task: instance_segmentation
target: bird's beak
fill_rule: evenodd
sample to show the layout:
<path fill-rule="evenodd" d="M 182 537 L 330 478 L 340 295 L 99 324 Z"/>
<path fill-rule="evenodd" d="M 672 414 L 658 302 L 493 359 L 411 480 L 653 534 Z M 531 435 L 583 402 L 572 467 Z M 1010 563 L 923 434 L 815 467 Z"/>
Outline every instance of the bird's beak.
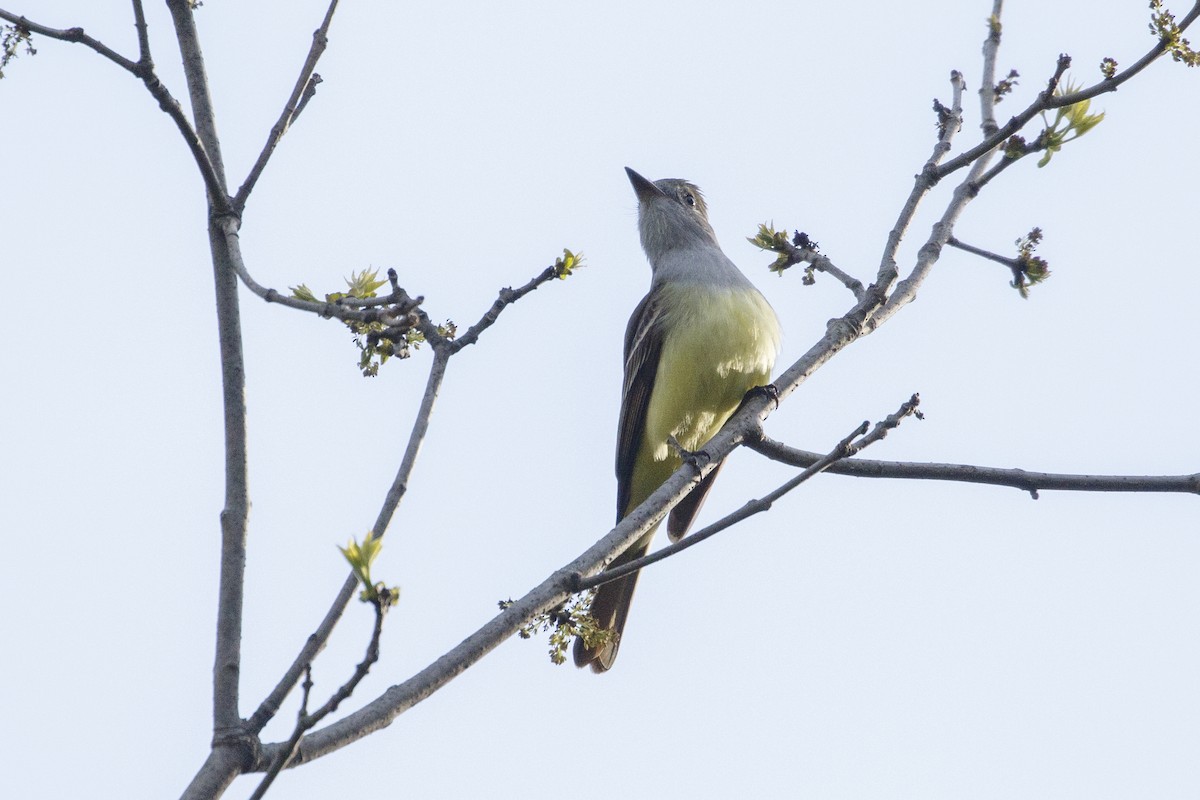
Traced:
<path fill-rule="evenodd" d="M 663 192 L 653 183 L 629 167 L 626 167 L 625 170 L 639 200 L 644 202 L 655 196 L 663 196 Z"/>

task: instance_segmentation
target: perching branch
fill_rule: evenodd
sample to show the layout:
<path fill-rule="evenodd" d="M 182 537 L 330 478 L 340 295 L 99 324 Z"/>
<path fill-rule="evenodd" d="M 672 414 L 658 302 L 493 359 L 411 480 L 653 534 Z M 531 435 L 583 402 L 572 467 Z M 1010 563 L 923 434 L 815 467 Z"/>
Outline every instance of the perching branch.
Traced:
<path fill-rule="evenodd" d="M 866 460 L 853 458 L 841 461 L 827 468 L 828 473 L 857 477 L 953 481 L 1011 487 L 1027 492 L 1036 499 L 1040 490 L 1057 491 L 1168 493 L 1188 493 L 1200 495 L 1200 473 L 1174 476 L 1096 475 L 1049 473 L 961 464 Z M 790 447 L 767 437 L 747 443 L 747 447 L 774 460 L 794 466 L 805 467 L 817 463 L 822 454 Z"/>
<path fill-rule="evenodd" d="M 735 525 L 754 515 L 770 510 L 775 502 L 798 486 L 885 437 L 889 431 L 897 427 L 903 418 L 916 413 L 920 398 L 915 394 L 895 412 L 876 424 L 868 434 L 869 423 L 865 421 L 835 445 L 833 449 L 807 466 L 803 472 L 783 484 L 761 499 L 750 500 L 737 510 L 680 540 L 647 555 L 587 578 L 580 578 L 576 588 L 577 592 L 585 591 L 624 577 L 652 564 L 670 557 Z M 745 444 L 755 450 L 751 439 Z"/>
<path fill-rule="evenodd" d="M 331 0 L 322 24 L 313 34 L 313 41 L 292 92 L 278 120 L 272 127 L 267 141 L 252 168 L 233 199 L 233 207 L 239 215 L 243 210 L 249 196 L 266 166 L 277 145 L 315 92 L 315 85 L 321 81 L 313 72 L 328 43 L 327 34 L 339 0 Z"/>

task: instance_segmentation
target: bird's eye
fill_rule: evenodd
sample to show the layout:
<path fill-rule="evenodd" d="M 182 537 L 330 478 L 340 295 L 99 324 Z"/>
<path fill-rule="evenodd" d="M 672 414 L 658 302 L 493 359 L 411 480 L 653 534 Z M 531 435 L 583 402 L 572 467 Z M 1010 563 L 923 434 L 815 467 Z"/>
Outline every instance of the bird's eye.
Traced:
<path fill-rule="evenodd" d="M 696 203 L 694 195 L 685 191 L 682 198 L 684 203 L 690 207 L 694 207 Z"/>

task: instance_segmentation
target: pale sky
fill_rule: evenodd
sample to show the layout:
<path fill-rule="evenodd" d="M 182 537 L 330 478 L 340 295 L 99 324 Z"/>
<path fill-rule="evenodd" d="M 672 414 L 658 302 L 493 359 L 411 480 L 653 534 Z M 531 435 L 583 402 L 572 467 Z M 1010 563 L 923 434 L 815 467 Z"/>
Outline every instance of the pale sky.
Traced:
<path fill-rule="evenodd" d="M 611 529 L 622 330 L 650 278 L 636 235 L 636 202 L 622 168 L 699 183 L 721 244 L 775 305 L 786 332 L 777 374 L 812 345 L 853 300 L 835 281 L 769 274 L 770 257 L 744 242 L 761 221 L 807 231 L 840 267 L 868 281 L 912 181 L 935 143 L 934 97 L 949 102 L 949 70 L 963 71 L 970 91 L 959 151 L 978 141 L 979 54 L 990 2 L 930 0 L 860 3 L 541 3 L 341 4 L 320 66 L 320 91 L 281 146 L 247 206 L 241 237 L 248 268 L 263 285 L 335 291 L 353 270 L 393 267 L 433 318 L 472 324 L 505 286 L 523 284 L 567 247 L 586 254 L 587 268 L 524 299 L 452 363 L 418 466 L 375 571 L 403 592 L 384 634 L 382 660 L 343 711 L 352 711 L 429 663 Z M 1200 535 L 1196 496 L 1075 494 L 822 476 L 759 517 L 644 573 L 617 667 L 603 677 L 548 662 L 545 640 L 512 640 L 380 733 L 280 778 L 269 797 L 296 800 L 342 796 L 474 797 L 1183 798 L 1200 794 Z M 208 753 L 222 471 L 217 345 L 202 184 L 176 129 L 136 80 L 83 47 L 38 39 L 38 54 L 11 62 L 0 88 L 2 342 L 0 599 L 5 609 L 3 797 L 177 797 Z M 1037 170 L 1034 157 L 1011 168 L 966 209 L 956 235 L 1000 252 L 1037 224 L 1053 277 L 1022 301 L 1003 267 L 947 250 L 915 303 L 824 367 L 767 421 L 771 437 L 825 451 L 863 419 L 879 419 L 920 391 L 926 420 L 910 420 L 865 456 L 1083 473 L 1178 474 L 1200 470 L 1196 369 L 1200 72 L 1165 61 L 1092 105 L 1106 121 Z M 347 330 L 243 294 L 251 488 L 242 699 L 248 715 L 319 621 L 347 571 L 334 546 L 368 530 L 396 469 L 430 361 L 425 350 L 364 380 Z M 197 13 L 231 185 L 242 182 L 294 82 L 324 4 L 208 1 Z M 1066 51 L 1076 82 L 1094 82 L 1103 56 L 1129 66 L 1153 44 L 1143 0 L 1011 1 L 998 65 L 1022 74 L 999 119 L 1026 106 Z M 1 7 L 54 27 L 80 26 L 122 53 L 137 54 L 129 4 L 112 0 L 0 0 Z M 739 451 L 708 498 L 700 524 L 771 490 L 796 471 Z M 356 603 L 313 669 L 320 698 L 349 677 L 369 634 L 370 609 Z M 168 88 L 186 98 L 166 8 L 149 6 L 153 53 Z M 901 254 L 906 268 L 950 195 L 951 182 L 928 197 Z M 265 738 L 285 739 L 294 721 L 294 695 Z M 246 798 L 258 781 L 241 777 L 225 796 Z"/>

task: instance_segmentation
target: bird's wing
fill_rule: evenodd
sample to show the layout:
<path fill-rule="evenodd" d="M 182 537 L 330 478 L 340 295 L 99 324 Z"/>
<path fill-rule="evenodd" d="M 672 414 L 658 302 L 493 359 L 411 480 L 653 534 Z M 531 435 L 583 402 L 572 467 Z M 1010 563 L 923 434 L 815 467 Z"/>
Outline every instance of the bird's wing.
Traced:
<path fill-rule="evenodd" d="M 628 511 L 634 467 L 644 432 L 645 420 L 656 375 L 662 347 L 661 323 L 663 314 L 656 293 L 652 290 L 639 304 L 631 317 L 626 331 L 624 347 L 624 381 L 619 422 L 616 461 L 616 473 L 618 481 L 617 520 L 623 518 Z"/>

